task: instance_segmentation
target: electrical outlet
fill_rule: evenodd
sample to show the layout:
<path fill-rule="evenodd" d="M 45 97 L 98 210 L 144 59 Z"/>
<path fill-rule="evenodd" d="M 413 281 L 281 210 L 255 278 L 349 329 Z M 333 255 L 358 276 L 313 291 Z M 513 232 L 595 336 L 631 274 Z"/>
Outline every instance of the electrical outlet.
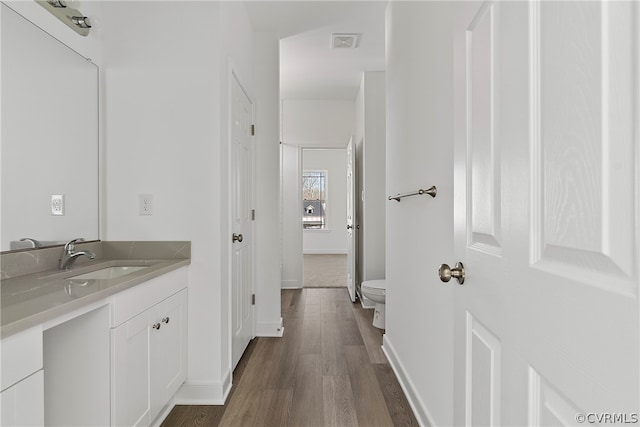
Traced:
<path fill-rule="evenodd" d="M 139 194 L 139 215 L 153 215 L 153 194 Z"/>
<path fill-rule="evenodd" d="M 60 216 L 64 216 L 65 212 L 64 195 L 52 195 L 51 198 L 51 215 Z"/>

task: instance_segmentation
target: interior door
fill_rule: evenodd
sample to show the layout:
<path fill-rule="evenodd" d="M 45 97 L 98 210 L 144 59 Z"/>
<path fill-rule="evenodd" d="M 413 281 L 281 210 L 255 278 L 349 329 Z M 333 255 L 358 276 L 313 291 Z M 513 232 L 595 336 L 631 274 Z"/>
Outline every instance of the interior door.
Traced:
<path fill-rule="evenodd" d="M 545 425 L 622 424 L 637 421 L 639 396 L 639 319 L 638 314 L 639 228 L 638 69 L 640 18 L 638 2 L 542 2 L 493 2 L 460 4 L 454 33 L 455 109 L 454 187 L 455 225 L 455 262 L 463 262 L 466 278 L 462 287 L 453 278 L 448 284 L 455 287 L 455 422 L 459 425 Z"/>
<path fill-rule="evenodd" d="M 354 159 L 355 153 L 352 140 L 350 140 L 347 147 L 347 205 L 347 232 L 348 236 L 347 249 L 347 287 L 352 302 L 356 301 L 356 285 L 357 281 L 356 272 L 356 225 L 355 220 L 356 216 L 354 195 L 356 190 L 355 185 L 355 177 L 354 173 L 355 165 Z"/>
<path fill-rule="evenodd" d="M 251 134 L 252 118 L 252 105 L 250 101 L 234 75 L 231 79 L 231 96 L 232 184 L 232 237 L 232 300 L 232 355 L 233 369 L 236 366 L 253 335 L 253 307 L 252 303 L 253 287 L 253 243 L 252 220 L 253 184 L 253 138 Z"/>

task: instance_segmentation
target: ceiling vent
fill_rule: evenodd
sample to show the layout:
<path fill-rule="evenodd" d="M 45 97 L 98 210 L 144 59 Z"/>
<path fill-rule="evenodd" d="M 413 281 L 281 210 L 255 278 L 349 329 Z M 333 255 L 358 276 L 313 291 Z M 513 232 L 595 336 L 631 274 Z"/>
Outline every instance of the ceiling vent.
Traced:
<path fill-rule="evenodd" d="M 331 39 L 331 48 L 348 48 L 352 49 L 358 47 L 360 38 L 360 34 L 354 33 L 333 33 Z"/>

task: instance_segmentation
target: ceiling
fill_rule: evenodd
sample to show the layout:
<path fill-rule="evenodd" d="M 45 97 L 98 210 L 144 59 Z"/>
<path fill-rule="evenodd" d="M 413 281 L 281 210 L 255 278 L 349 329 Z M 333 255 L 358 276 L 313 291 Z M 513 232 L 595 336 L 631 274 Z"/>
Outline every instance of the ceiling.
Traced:
<path fill-rule="evenodd" d="M 385 36 L 384 29 L 386 1 L 247 1 L 246 5 L 248 13 L 255 31 L 278 31 L 281 38 L 280 50 L 281 99 L 343 99 L 354 100 L 357 94 L 363 71 L 377 71 L 384 70 L 385 62 L 384 52 Z M 330 49 L 332 33 L 361 33 L 358 49 Z"/>

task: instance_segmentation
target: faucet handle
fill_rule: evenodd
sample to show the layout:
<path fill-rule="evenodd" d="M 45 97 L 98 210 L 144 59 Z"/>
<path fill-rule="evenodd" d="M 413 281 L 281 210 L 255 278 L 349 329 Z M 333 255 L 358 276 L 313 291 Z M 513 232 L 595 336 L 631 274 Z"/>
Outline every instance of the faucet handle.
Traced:
<path fill-rule="evenodd" d="M 83 238 L 77 238 L 70 241 L 65 244 L 64 249 L 65 251 L 70 252 L 74 251 L 75 248 L 74 247 L 76 242 L 81 242 L 86 240 Z"/>

